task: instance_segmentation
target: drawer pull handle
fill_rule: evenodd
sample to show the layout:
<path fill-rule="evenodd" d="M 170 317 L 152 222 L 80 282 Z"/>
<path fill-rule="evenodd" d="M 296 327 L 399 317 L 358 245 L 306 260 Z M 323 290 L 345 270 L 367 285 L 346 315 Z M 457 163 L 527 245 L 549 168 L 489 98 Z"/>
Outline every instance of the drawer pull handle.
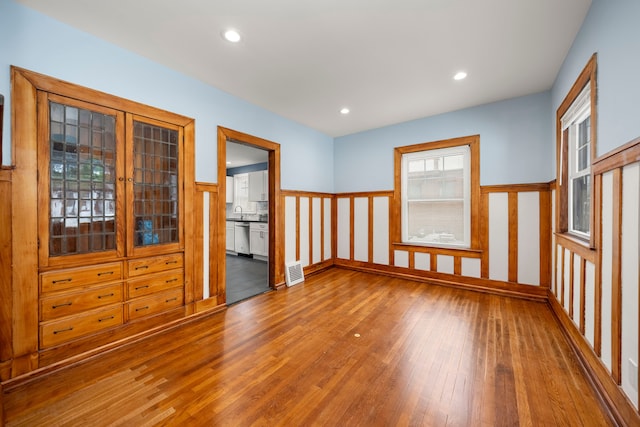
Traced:
<path fill-rule="evenodd" d="M 178 281 L 178 279 L 176 278 L 172 278 L 174 279 L 166 280 L 165 283 L 169 283 Z"/>
<path fill-rule="evenodd" d="M 73 329 L 73 327 L 70 327 L 65 329 L 59 330 L 57 330 L 53 332 L 54 335 L 65 332 L 70 331 L 74 330 Z"/>
<path fill-rule="evenodd" d="M 177 300 L 177 297 L 175 297 L 173 298 L 168 299 L 165 301 L 166 303 Z"/>
<path fill-rule="evenodd" d="M 167 261 L 166 260 L 165 265 L 176 264 L 179 262 L 176 260 L 172 260 L 174 261 Z"/>
<path fill-rule="evenodd" d="M 114 296 L 114 293 L 110 293 L 110 294 L 103 295 L 99 295 L 97 298 L 99 299 L 106 298 Z"/>
<path fill-rule="evenodd" d="M 106 275 L 110 275 L 114 274 L 114 271 L 110 271 L 106 272 L 101 272 L 96 275 L 100 276 Z"/>
<path fill-rule="evenodd" d="M 111 316 L 99 319 L 98 318 L 98 322 L 101 322 L 109 320 L 114 319 L 114 316 L 113 315 Z"/>
<path fill-rule="evenodd" d="M 144 289 L 149 287 L 149 285 L 142 285 L 144 286 L 139 286 L 135 288 L 135 290 L 139 290 Z"/>
<path fill-rule="evenodd" d="M 73 281 L 72 280 L 72 278 L 65 278 L 67 279 L 53 280 L 52 283 L 55 284 L 69 282 Z"/>
<path fill-rule="evenodd" d="M 149 306 L 143 306 L 145 307 L 136 308 L 135 310 L 136 312 L 144 310 L 149 309 Z"/>
<path fill-rule="evenodd" d="M 67 306 L 71 306 L 72 304 L 72 302 L 68 302 L 64 303 L 55 305 L 52 306 L 52 309 L 55 309 L 61 307 Z"/>
<path fill-rule="evenodd" d="M 135 270 L 146 269 L 150 268 L 149 267 L 148 265 L 142 265 L 144 266 L 139 266 L 135 267 Z"/>

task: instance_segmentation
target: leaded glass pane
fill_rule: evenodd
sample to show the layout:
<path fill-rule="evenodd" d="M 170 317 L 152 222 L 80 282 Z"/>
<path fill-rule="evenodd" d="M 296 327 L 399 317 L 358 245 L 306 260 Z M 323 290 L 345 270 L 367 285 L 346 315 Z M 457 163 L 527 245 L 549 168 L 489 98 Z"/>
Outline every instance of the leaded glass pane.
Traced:
<path fill-rule="evenodd" d="M 178 173 L 178 132 L 174 130 L 139 122 L 134 122 L 134 212 L 136 228 L 135 246 L 143 246 L 178 242 L 179 238 L 178 227 L 178 189 L 177 183 Z"/>
<path fill-rule="evenodd" d="M 115 117 L 85 109 L 81 109 L 57 103 L 50 102 L 50 210 L 49 231 L 51 237 L 49 247 L 50 256 L 66 255 L 97 252 L 115 249 L 115 180 L 116 146 L 114 130 L 115 126 Z"/>

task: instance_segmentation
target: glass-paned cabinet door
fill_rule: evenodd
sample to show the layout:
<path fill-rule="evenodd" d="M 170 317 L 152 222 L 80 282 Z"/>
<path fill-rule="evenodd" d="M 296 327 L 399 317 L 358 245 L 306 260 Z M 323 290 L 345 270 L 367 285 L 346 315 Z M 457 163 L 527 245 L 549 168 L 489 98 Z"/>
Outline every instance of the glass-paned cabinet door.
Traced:
<path fill-rule="evenodd" d="M 134 228 L 132 243 L 133 249 L 161 245 L 174 244 L 179 245 L 181 238 L 180 232 L 181 214 L 180 204 L 181 175 L 180 158 L 182 134 L 180 128 L 165 123 L 144 121 L 133 119 L 131 125 L 133 130 L 132 165 L 132 197 L 133 209 L 132 220 Z"/>
<path fill-rule="evenodd" d="M 117 203 L 122 186 L 117 179 L 122 175 L 118 156 L 120 156 L 118 132 L 118 120 L 123 121 L 121 113 L 100 107 L 54 96 L 49 96 L 45 113 L 48 118 L 45 137 L 41 142 L 39 198 L 42 234 L 45 239 L 40 245 L 45 251 L 46 258 L 73 256 L 92 256 L 110 253 L 114 255 L 119 245 L 118 223 L 125 219 L 118 210 Z"/>

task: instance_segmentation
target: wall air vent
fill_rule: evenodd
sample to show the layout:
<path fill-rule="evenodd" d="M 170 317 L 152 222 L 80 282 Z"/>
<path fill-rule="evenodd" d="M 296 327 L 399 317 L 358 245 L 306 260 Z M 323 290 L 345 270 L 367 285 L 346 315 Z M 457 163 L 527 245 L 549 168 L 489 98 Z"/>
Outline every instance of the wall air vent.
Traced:
<path fill-rule="evenodd" d="M 288 287 L 295 285 L 304 281 L 304 275 L 302 266 L 299 260 L 298 261 L 286 263 L 285 276 L 286 274 L 286 283 Z"/>

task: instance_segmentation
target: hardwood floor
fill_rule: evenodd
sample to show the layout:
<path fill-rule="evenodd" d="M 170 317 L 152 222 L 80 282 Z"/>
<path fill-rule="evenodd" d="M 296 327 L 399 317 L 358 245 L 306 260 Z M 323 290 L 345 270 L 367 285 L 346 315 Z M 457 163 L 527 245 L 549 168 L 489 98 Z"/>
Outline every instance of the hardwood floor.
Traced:
<path fill-rule="evenodd" d="M 284 290 L 263 294 L 187 324 L 27 382 L 4 384 L 4 416 L 7 426 L 68 425 L 209 425 L 234 426 L 256 425 L 405 426 L 502 426 L 525 425 L 602 426 L 613 425 L 600 405 L 546 304 L 437 286 L 341 269 L 333 269 L 307 278 L 306 282 Z"/>

